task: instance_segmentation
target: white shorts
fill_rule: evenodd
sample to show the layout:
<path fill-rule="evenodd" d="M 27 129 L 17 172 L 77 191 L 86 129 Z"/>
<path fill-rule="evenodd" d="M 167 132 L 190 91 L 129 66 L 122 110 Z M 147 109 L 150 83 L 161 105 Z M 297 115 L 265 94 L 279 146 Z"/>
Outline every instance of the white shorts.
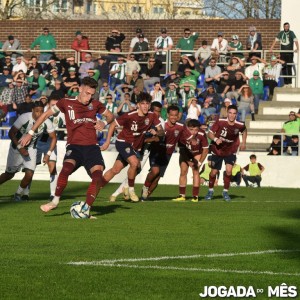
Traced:
<path fill-rule="evenodd" d="M 38 165 L 42 163 L 42 156 L 44 156 L 49 150 L 50 145 L 51 143 L 51 139 L 47 139 L 49 140 L 47 142 L 43 142 L 39 141 L 37 143 L 37 153 L 36 164 Z M 52 161 L 56 162 L 57 160 L 57 148 L 55 145 L 55 149 L 52 152 L 49 160 Z"/>
<path fill-rule="evenodd" d="M 14 149 L 10 143 L 9 153 L 8 151 L 8 153 L 6 171 L 8 173 L 14 173 L 18 172 L 22 169 L 26 169 L 30 170 L 35 171 L 36 165 L 36 159 L 37 149 L 30 147 L 28 149 L 29 156 L 22 156 L 18 150 L 19 149 Z"/>

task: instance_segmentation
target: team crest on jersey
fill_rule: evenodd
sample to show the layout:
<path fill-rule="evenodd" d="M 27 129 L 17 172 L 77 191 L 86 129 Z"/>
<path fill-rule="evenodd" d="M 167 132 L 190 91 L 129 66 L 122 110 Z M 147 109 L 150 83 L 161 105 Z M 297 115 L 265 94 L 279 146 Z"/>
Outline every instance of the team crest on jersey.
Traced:
<path fill-rule="evenodd" d="M 93 104 L 91 102 L 88 106 L 88 108 L 89 110 L 93 110 Z"/>
<path fill-rule="evenodd" d="M 129 154 L 130 152 L 130 148 L 128 147 L 126 148 L 125 149 L 126 153 Z"/>
<path fill-rule="evenodd" d="M 235 135 L 239 133 L 239 129 L 235 129 L 234 132 Z"/>
<path fill-rule="evenodd" d="M 53 124 L 56 125 L 58 124 L 58 119 L 56 118 L 53 119 Z"/>
<path fill-rule="evenodd" d="M 175 130 L 174 132 L 174 136 L 177 137 L 179 134 L 179 130 Z"/>
<path fill-rule="evenodd" d="M 148 126 L 150 121 L 149 120 L 147 117 L 145 120 L 145 125 L 147 125 Z"/>
<path fill-rule="evenodd" d="M 137 131 L 138 127 L 137 123 L 135 122 L 137 121 L 133 121 L 131 128 L 132 131 Z"/>
<path fill-rule="evenodd" d="M 72 150 L 68 150 L 67 152 L 66 150 L 66 156 L 70 156 L 72 152 Z"/>

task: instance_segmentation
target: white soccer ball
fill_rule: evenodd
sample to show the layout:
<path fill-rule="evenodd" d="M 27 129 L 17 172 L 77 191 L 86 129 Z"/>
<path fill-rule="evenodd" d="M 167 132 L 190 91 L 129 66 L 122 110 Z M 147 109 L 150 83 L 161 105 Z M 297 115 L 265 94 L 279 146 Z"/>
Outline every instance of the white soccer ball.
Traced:
<path fill-rule="evenodd" d="M 77 201 L 71 205 L 70 212 L 72 218 L 79 219 L 84 219 L 89 218 L 89 215 L 85 212 L 87 211 L 82 211 L 82 208 L 86 203 L 82 201 Z"/>

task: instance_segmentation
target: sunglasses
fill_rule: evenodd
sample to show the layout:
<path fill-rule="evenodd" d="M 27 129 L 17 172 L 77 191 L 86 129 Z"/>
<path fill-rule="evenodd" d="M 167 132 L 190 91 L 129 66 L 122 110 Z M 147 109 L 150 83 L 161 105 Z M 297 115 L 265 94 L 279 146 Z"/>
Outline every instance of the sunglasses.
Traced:
<path fill-rule="evenodd" d="M 183 34 L 190 34 L 192 32 L 186 32 Z"/>
<path fill-rule="evenodd" d="M 122 59 L 118 59 L 117 61 L 124 61 Z"/>
<path fill-rule="evenodd" d="M 112 32 L 112 34 L 118 34 L 118 32 Z"/>
<path fill-rule="evenodd" d="M 112 99 L 112 97 L 108 97 L 105 99 Z"/>
<path fill-rule="evenodd" d="M 135 58 L 135 56 L 130 56 L 130 58 Z"/>
<path fill-rule="evenodd" d="M 103 85 L 103 87 L 108 87 L 108 85 Z"/>
<path fill-rule="evenodd" d="M 155 62 L 155 60 L 149 60 L 149 62 Z"/>

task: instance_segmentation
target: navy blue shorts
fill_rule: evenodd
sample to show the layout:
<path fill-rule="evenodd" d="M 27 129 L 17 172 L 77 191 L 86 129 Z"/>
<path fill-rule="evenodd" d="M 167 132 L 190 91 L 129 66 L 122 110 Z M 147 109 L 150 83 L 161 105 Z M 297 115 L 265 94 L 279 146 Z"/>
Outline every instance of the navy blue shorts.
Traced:
<path fill-rule="evenodd" d="M 180 165 L 183 161 L 184 162 L 188 164 L 188 162 L 193 163 L 192 169 L 193 168 L 197 168 L 198 166 L 198 161 L 195 159 L 193 154 L 186 148 L 180 148 L 180 152 L 179 161 Z"/>
<path fill-rule="evenodd" d="M 212 154 L 211 163 L 211 167 L 212 169 L 216 169 L 220 171 L 222 167 L 222 162 L 224 161 L 225 164 L 229 164 L 233 166 L 236 161 L 236 155 L 234 154 L 227 156 L 223 157 Z"/>
<path fill-rule="evenodd" d="M 117 160 L 121 161 L 124 166 L 126 166 L 128 165 L 128 161 L 127 160 L 129 157 L 134 155 L 135 156 L 138 158 L 140 157 L 139 152 L 135 151 L 130 143 L 116 141 L 115 146 L 117 150 L 119 153 L 116 159 Z"/>
<path fill-rule="evenodd" d="M 164 153 L 163 155 L 162 153 L 155 151 L 151 151 L 149 157 L 150 168 L 151 167 L 159 167 L 160 171 L 160 177 L 163 177 L 164 175 L 170 160 L 172 155 Z"/>
<path fill-rule="evenodd" d="M 98 145 L 68 145 L 66 149 L 66 153 L 64 159 L 65 160 L 70 159 L 75 161 L 76 163 L 74 171 L 78 169 L 79 167 L 83 166 L 86 170 L 89 175 L 91 175 L 90 173 L 90 169 L 97 165 L 101 165 L 105 170 L 105 166 L 101 151 Z"/>

